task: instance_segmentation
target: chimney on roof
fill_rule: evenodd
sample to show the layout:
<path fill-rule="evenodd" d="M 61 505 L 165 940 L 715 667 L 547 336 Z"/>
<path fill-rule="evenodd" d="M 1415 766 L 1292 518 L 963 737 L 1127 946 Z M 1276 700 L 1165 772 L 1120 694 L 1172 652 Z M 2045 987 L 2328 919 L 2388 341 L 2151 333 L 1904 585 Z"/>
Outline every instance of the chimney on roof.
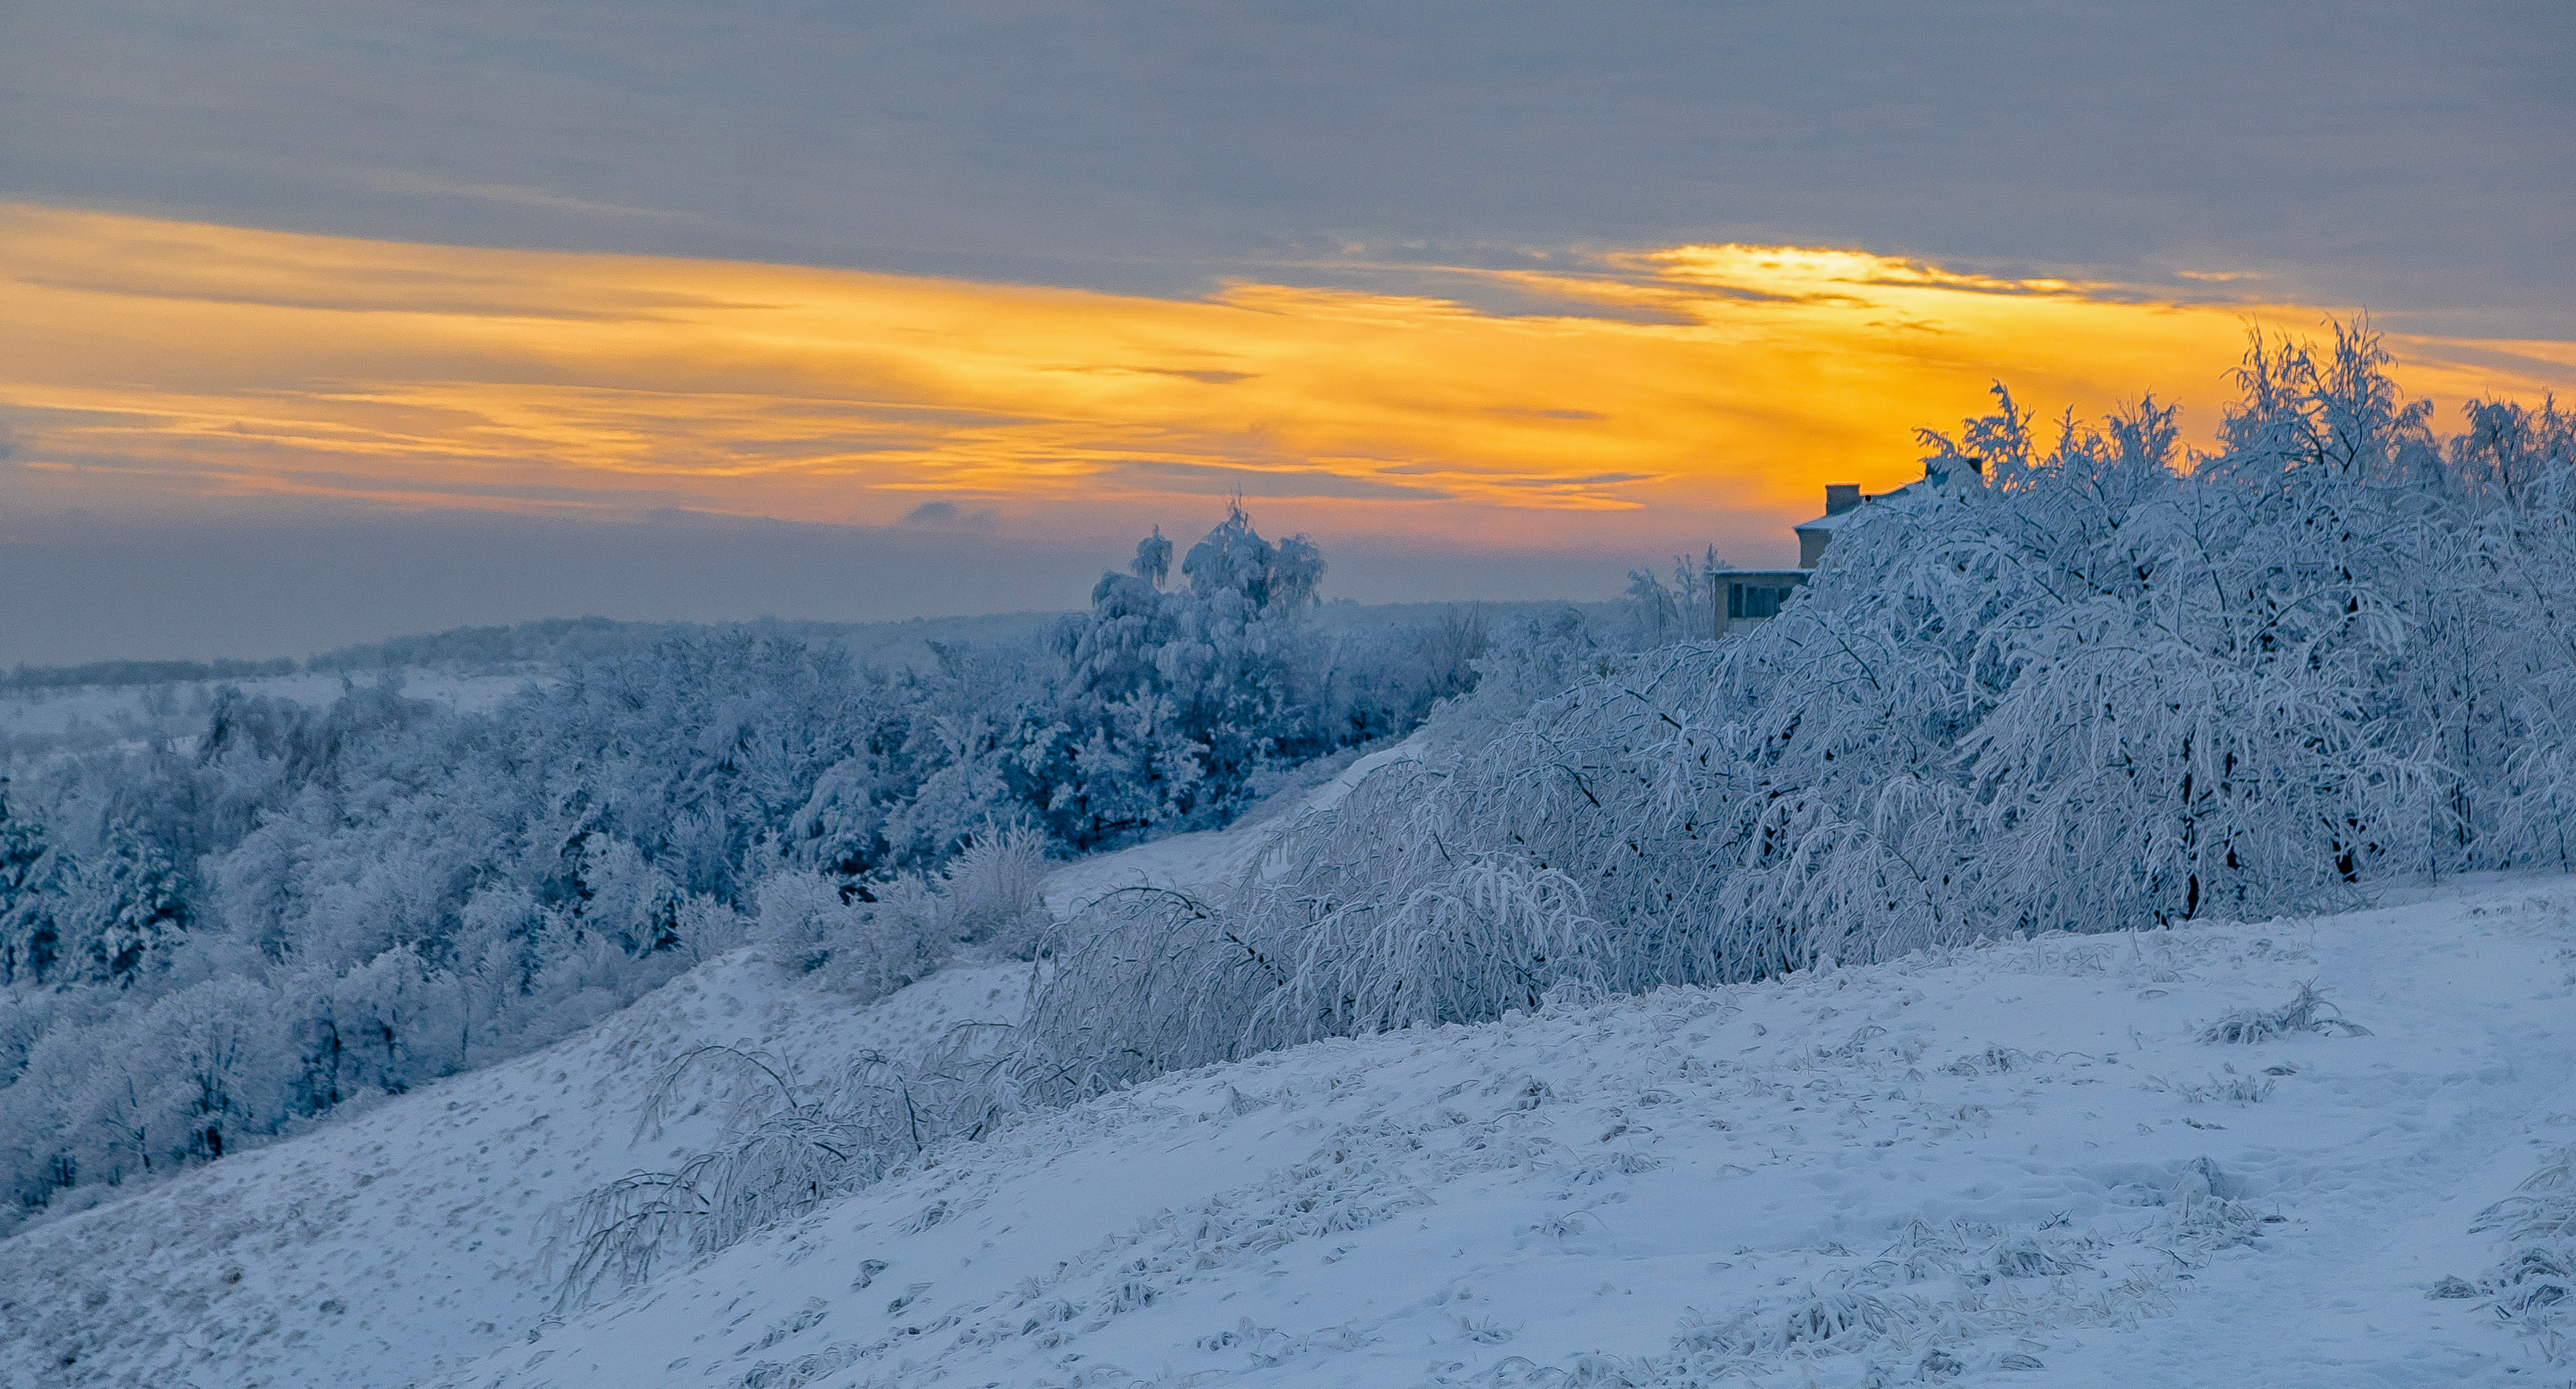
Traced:
<path fill-rule="evenodd" d="M 1862 499 L 1859 484 L 1826 484 L 1825 489 L 1825 514 L 1829 516 L 1838 515 L 1857 506 Z"/>

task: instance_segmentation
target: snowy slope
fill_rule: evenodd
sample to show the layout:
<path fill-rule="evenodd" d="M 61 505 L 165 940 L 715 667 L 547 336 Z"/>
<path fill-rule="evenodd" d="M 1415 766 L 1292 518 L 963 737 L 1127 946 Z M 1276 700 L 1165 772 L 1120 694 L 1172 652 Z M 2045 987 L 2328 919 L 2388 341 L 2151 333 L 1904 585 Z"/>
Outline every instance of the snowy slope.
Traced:
<path fill-rule="evenodd" d="M 2498 1382 L 2534 1360 L 2473 1301 L 2426 1297 L 2443 1274 L 2479 1275 L 2496 1251 L 2466 1227 L 2576 1124 L 2569 980 L 2576 888 L 2555 882 L 2467 890 L 2417 905 L 2300 922 L 2013 944 L 1720 991 L 1671 991 L 1561 1015 L 1321 1044 L 1166 1081 L 1011 1129 L 692 1266 L 436 1381 L 476 1389 L 648 1385 L 1698 1383 L 1851 1384 L 1903 1382 L 2325 1386 Z M 2197 1040 L 2229 1010 L 2276 1007 L 2313 979 L 2370 1035 L 2297 1034 L 2251 1046 Z"/>
<path fill-rule="evenodd" d="M 703 1140 L 710 1115 L 633 1146 L 632 1118 L 662 1060 L 707 1041 L 756 1044 L 815 1073 L 865 1047 L 902 1051 L 958 1022 L 1016 1016 L 1024 967 L 961 967 L 864 1009 L 742 955 L 711 963 L 578 1038 L 0 1242 L 0 1385 L 1116 1383 L 1164 1375 L 1257 1383 L 1538 1382 L 1581 1367 L 1682 1384 L 1693 1357 L 1775 1383 L 1862 1383 L 1871 1372 L 2046 1384 L 2461 1383 L 2529 1360 L 2474 1302 L 2426 1299 L 2434 1279 L 2486 1272 L 2496 1252 L 2470 1220 L 2575 1131 L 2568 994 L 2576 883 L 2460 888 L 2407 907 L 2304 922 L 2014 945 L 1722 992 L 1674 991 L 1561 1016 L 1321 1045 L 1162 1083 L 1019 1128 L 551 1327 L 534 1219 L 553 1204 Z M 1256 862 L 1272 826 L 1254 824 L 1067 866 L 1048 885 L 1058 908 L 1136 880 L 1188 888 Z M 2302 1035 L 2245 1048 L 2193 1040 L 2229 1008 L 2275 1006 L 2315 979 L 2370 1036 Z M 1359 764 L 1308 795 L 1325 802 L 1367 768 Z"/>
<path fill-rule="evenodd" d="M 231 1157 L 134 1196 L 25 1231 L 0 1244 L 0 1385 L 173 1384 L 402 1384 L 523 1338 L 550 1308 L 536 1225 L 546 1211 L 630 1170 L 667 1168 L 714 1133 L 712 1112 L 670 1125 L 659 1142 L 634 1142 L 635 1118 L 666 1062 L 696 1046 L 721 1043 L 768 1051 L 817 1079 L 866 1049 L 900 1054 L 930 1044 L 960 1022 L 1014 1022 L 1025 1001 L 1026 965 L 956 966 L 865 1008 L 740 952 L 698 968 L 588 1031 L 544 1051 L 429 1086 L 362 1115 L 341 1114 L 312 1133 Z M 1276 832 L 1278 817 L 1070 863 L 1050 876 L 1045 893 L 1058 910 L 1132 882 L 1199 888 L 1250 863 Z M 1416 751 L 1406 745 L 1372 754 L 1278 808 L 1331 804 L 1372 767 Z"/>
<path fill-rule="evenodd" d="M 740 953 L 706 964 L 590 1030 L 544 1051 L 438 1083 L 298 1137 L 227 1158 L 135 1196 L 0 1241 L 0 1385 L 397 1385 L 523 1337 L 549 1307 L 538 1265 L 537 1218 L 550 1207 L 636 1168 L 659 1168 L 712 1133 L 714 1115 L 702 1112 L 669 1127 L 660 1142 L 633 1143 L 635 1117 L 666 1061 L 695 1046 L 720 1043 L 762 1048 L 816 1076 L 863 1048 L 909 1049 L 963 1021 L 1015 1019 L 1025 996 L 1025 965 L 956 968 L 865 1009 Z"/>
<path fill-rule="evenodd" d="M 1060 917 L 1068 916 L 1106 894 L 1123 888 L 1146 886 L 1183 890 L 1205 889 L 1235 879 L 1277 844 L 1279 836 L 1300 814 L 1328 809 L 1340 803 L 1366 776 L 1393 763 L 1421 758 L 1428 743 L 1420 734 L 1357 758 L 1327 779 L 1303 791 L 1283 793 L 1245 819 L 1224 829 L 1184 834 L 1076 861 L 1049 875 L 1044 891 L 1049 911 Z"/>

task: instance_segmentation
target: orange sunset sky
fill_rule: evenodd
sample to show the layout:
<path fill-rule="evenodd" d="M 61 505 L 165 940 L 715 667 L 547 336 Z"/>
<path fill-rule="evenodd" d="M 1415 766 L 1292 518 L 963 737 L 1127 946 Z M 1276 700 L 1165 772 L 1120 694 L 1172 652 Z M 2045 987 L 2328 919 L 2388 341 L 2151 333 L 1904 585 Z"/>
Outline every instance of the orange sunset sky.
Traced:
<path fill-rule="evenodd" d="M 1238 490 L 1276 527 L 1500 546 L 1607 546 L 1650 554 L 1810 513 L 1827 479 L 1885 488 L 1917 475 L 1916 426 L 1951 427 L 1999 377 L 2038 410 L 2095 415 L 2144 388 L 2180 405 L 2194 437 L 2213 428 L 2250 325 L 2312 334 L 2340 306 L 2170 302 L 2111 285 L 1986 278 L 1854 251 L 1707 244 L 1568 257 L 1560 268 L 1449 271 L 1455 297 L 1233 281 L 1203 298 L 1181 299 L 713 260 L 480 249 L 306 235 L 20 205 L 0 208 L 0 311 L 16 328 L 0 346 L 0 397 L 23 468 L 19 504 L 146 512 L 205 501 L 310 498 L 623 518 L 663 507 L 824 523 L 899 524 L 920 511 L 998 533 L 1120 540 L 1154 520 L 1186 525 Z M 2576 382 L 2576 344 L 2396 336 L 2408 390 L 2454 405 L 2475 394 L 2532 396 Z M 1509 293 L 1510 312 L 1469 305 Z"/>
<path fill-rule="evenodd" d="M 2576 25 L 2565 5 L 2248 7 L 2225 0 L 1778 4 L 1716 0 L 1141 5 L 1082 0 L 799 6 L 752 1 L 22 0 L 0 24 L 0 488 L 0 666 L 129 657 L 296 654 L 408 632 L 551 617 L 875 619 L 1074 607 L 1150 526 L 1189 542 L 1239 494 L 1265 534 L 1309 533 L 1330 561 L 1324 594 L 1372 602 L 1615 597 L 1631 569 L 1709 546 L 1737 564 L 1782 564 L 1829 480 L 1882 490 L 1918 476 L 1918 428 L 1956 429 L 2000 379 L 2037 415 L 2093 417 L 2146 391 L 2179 406 L 2187 441 L 2211 440 L 2250 330 L 2317 336 L 2366 311 L 2445 432 L 2471 397 L 2575 395 Z"/>

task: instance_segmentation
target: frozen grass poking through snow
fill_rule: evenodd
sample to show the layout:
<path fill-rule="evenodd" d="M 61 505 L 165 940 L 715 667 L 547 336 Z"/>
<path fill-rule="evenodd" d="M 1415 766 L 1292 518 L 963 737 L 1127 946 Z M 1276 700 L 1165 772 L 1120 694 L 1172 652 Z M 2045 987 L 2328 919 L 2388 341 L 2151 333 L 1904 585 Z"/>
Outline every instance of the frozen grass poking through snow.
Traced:
<path fill-rule="evenodd" d="M 2486 1209 L 2473 1229 L 2479 1232 L 2501 1231 L 2508 1245 L 2508 1255 L 2477 1291 L 2493 1293 L 2496 1315 L 2534 1337 L 2552 1365 L 2576 1361 L 2576 1344 L 2570 1337 L 2571 1294 L 2576 1294 L 2576 1145 L 2570 1145 L 2520 1184 L 2516 1193 Z"/>
<path fill-rule="evenodd" d="M 653 1135 L 691 1099 L 704 1104 L 709 1089 L 726 1110 L 721 1136 L 673 1171 L 636 1171 L 595 1190 L 550 1218 L 543 1271 L 556 1284 L 556 1315 L 645 1281 L 669 1258 L 699 1256 L 732 1245 L 754 1230 L 799 1215 L 875 1180 L 938 1143 L 982 1136 L 1002 1113 L 989 1038 L 1008 1029 L 960 1026 L 930 1058 L 907 1061 L 869 1050 L 830 1082 L 801 1084 L 792 1067 L 770 1055 L 726 1046 L 700 1047 L 671 1064 L 636 1122 L 638 1135 Z"/>
<path fill-rule="evenodd" d="M 2036 1356 L 1991 1345 L 1997 1336 L 2039 1328 L 2122 1327 L 2163 1311 L 2174 1278 L 2205 1266 L 2217 1253 L 2255 1240 L 2264 1217 L 2251 1206 L 2221 1193 L 2234 1189 L 2229 1174 L 2205 1158 L 2184 1165 L 2168 1191 L 2150 1194 L 2138 1220 L 2103 1222 L 2081 1233 L 2052 1220 L 2017 1226 L 1911 1223 L 1876 1259 L 1833 1269 L 1790 1294 L 1725 1313 L 1689 1317 L 1665 1353 L 1645 1356 L 1578 1355 L 1562 1366 L 1516 1356 L 1472 1374 L 1432 1374 L 1429 1384 L 1561 1389 L 1583 1386 L 1657 1389 L 1768 1382 L 1767 1376 L 1798 1368 L 1812 1384 L 1819 1370 L 1872 1389 L 1943 1380 L 1975 1370 L 2018 1371 L 2046 1368 Z"/>
<path fill-rule="evenodd" d="M 2342 1017 L 2340 1010 L 2309 982 L 2300 983 L 2297 994 L 2286 1004 L 2274 1010 L 2231 1010 L 2201 1034 L 2201 1041 L 2216 1044 L 2257 1044 L 2295 1033 L 2338 1033 L 2345 1036 L 2370 1036 L 2369 1030 Z"/>

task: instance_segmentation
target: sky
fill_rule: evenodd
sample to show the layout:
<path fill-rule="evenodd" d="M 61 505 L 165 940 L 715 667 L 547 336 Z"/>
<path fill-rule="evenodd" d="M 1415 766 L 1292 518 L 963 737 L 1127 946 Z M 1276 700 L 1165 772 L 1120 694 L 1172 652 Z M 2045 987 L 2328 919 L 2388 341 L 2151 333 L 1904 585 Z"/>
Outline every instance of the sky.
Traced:
<path fill-rule="evenodd" d="M 403 631 L 546 616 L 871 618 L 1073 606 L 1149 525 L 1188 539 L 1239 493 L 1265 532 L 1308 531 L 1333 562 L 1327 592 L 1369 600 L 1609 596 L 1629 568 L 1712 546 L 1741 564 L 1782 563 L 1826 480 L 1889 487 L 1915 474 L 1917 426 L 1954 426 L 1999 378 L 2040 411 L 2095 414 L 2151 390 L 2205 439 L 2250 326 L 2305 332 L 2366 309 L 2402 359 L 2401 382 L 2448 413 L 2473 395 L 2575 394 L 2576 7 L 2531 5 L 1375 5 L 17 3 L 0 20 L 0 587 L 0 662 L 298 653 Z"/>

